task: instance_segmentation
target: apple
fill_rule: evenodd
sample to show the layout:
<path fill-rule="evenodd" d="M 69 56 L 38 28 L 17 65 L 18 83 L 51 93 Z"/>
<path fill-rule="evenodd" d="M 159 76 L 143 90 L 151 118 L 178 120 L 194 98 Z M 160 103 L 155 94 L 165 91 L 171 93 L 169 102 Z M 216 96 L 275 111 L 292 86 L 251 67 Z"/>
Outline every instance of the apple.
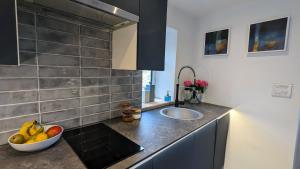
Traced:
<path fill-rule="evenodd" d="M 62 128 L 59 126 L 52 126 L 54 127 L 50 127 L 46 132 L 46 134 L 47 134 L 49 138 L 53 137 L 61 133 L 62 132 Z"/>

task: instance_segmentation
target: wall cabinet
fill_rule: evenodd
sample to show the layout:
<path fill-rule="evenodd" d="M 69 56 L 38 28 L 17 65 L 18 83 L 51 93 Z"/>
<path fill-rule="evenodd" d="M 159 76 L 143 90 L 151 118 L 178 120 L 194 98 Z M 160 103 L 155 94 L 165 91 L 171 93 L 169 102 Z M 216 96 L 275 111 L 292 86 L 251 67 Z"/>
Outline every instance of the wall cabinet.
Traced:
<path fill-rule="evenodd" d="M 122 0 L 103 0 L 103 2 L 106 2 L 124 9 L 129 9 L 120 4 L 130 1 L 129 6 L 137 6 L 133 4 L 139 3 L 139 22 L 137 28 L 137 37 L 133 34 L 129 32 L 128 35 L 125 33 L 118 39 L 124 39 L 123 37 L 130 41 L 122 45 L 113 46 L 113 54 L 115 49 L 120 49 L 122 48 L 128 51 L 133 51 L 131 47 L 127 44 L 131 44 L 136 41 L 137 41 L 136 47 L 137 53 L 136 55 L 131 55 L 129 58 L 129 55 L 113 55 L 113 69 L 140 70 L 164 70 L 165 60 L 165 47 L 166 31 L 167 9 L 167 0 L 139 0 L 139 2 L 129 0 L 120 2 L 118 2 Z M 119 63 L 121 58 L 122 64 Z M 130 13 L 134 10 L 129 10 Z M 133 35 L 131 37 L 127 36 L 129 35 Z M 119 64 L 114 64 L 114 62 L 117 63 Z M 133 14 L 137 14 L 136 12 Z"/>
<path fill-rule="evenodd" d="M 136 32 L 131 34 L 131 44 L 135 43 L 135 53 L 130 45 L 130 51 L 132 60 L 128 60 L 127 58 L 121 58 L 129 63 L 130 67 L 128 67 L 128 64 L 123 64 L 125 67 L 121 65 L 112 67 L 115 69 L 142 70 L 164 70 L 165 54 L 166 25 L 167 11 L 167 0 L 100 0 L 106 3 L 113 5 L 139 16 L 139 22 L 136 27 Z M 17 17 L 16 0 L 0 0 L 0 17 L 1 21 L 0 38 L 1 36 L 0 43 L 1 47 L 0 52 L 0 64 L 9 65 L 19 65 L 19 58 L 18 31 L 17 27 L 18 25 L 16 17 Z M 119 60 L 120 56 L 116 58 L 112 60 Z M 128 45 L 124 47 L 129 47 Z"/>
<path fill-rule="evenodd" d="M 17 25 L 17 21 L 16 16 L 17 18 L 16 0 L 1 0 L 0 3 L 0 18 L 1 22 L 0 35 L 0 47 L 1 45 L 0 52 L 0 64 L 3 65 L 18 65 L 19 63 L 19 54 L 18 37 L 17 33 L 18 33 Z"/>
<path fill-rule="evenodd" d="M 167 0 L 140 0 L 140 18 L 138 30 L 138 52 L 137 65 L 137 69 L 142 70 L 164 70 L 165 56 L 165 47 L 166 31 L 167 9 L 168 4 Z"/>
<path fill-rule="evenodd" d="M 230 118 L 228 114 L 208 124 L 202 128 L 196 131 L 190 135 L 179 141 L 162 151 L 152 156 L 151 158 L 137 167 L 131 167 L 138 169 L 164 169 L 168 168 L 177 169 L 222 169 L 224 165 L 227 136 L 229 126 L 229 122 Z"/>

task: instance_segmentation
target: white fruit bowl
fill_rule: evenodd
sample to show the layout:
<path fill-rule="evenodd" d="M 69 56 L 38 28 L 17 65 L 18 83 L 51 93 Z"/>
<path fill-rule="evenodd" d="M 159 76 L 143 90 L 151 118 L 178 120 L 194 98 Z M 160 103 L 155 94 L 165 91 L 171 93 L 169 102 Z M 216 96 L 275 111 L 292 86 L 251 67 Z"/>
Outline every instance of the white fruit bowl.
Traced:
<path fill-rule="evenodd" d="M 8 138 L 8 142 L 12 148 L 13 147 L 16 150 L 26 152 L 30 152 L 39 151 L 45 149 L 49 147 L 58 141 L 61 137 L 64 129 L 62 128 L 64 127 L 59 126 L 62 130 L 59 134 L 53 137 L 46 140 L 29 144 L 15 144 L 10 142 L 10 138 L 14 136 L 15 134 L 19 134 L 17 133 L 16 133 L 12 135 Z M 59 125 L 46 125 L 42 127 L 44 127 L 44 131 L 47 131 L 50 127 L 57 126 Z"/>

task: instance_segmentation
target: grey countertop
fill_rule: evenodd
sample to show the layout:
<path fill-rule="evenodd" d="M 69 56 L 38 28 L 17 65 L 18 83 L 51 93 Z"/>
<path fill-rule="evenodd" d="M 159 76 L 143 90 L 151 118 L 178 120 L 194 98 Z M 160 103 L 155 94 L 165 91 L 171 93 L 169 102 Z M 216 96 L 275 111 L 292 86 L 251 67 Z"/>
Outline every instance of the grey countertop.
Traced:
<path fill-rule="evenodd" d="M 0 147 L 0 168 L 3 169 L 85 169 L 85 167 L 72 149 L 66 142 L 65 140 L 61 139 L 60 141 L 50 148 L 46 150 L 38 152 L 33 153 L 29 153 L 19 152 L 13 149 L 8 145 L 4 145 Z"/>
<path fill-rule="evenodd" d="M 204 118 L 197 120 L 185 121 L 172 119 L 162 116 L 159 112 L 160 108 L 154 110 L 143 112 L 141 120 L 130 123 L 123 123 L 120 118 L 105 121 L 104 123 L 116 131 L 138 144 L 144 147 L 144 150 L 110 167 L 109 169 L 124 169 L 129 167 L 148 157 L 181 138 L 204 125 L 221 116 L 230 110 L 230 108 L 226 107 L 203 103 L 196 105 L 189 105 L 181 106 L 199 111 L 204 114 Z M 27 153 L 17 152 L 7 145 L 0 146 L 0 159 L 1 169 L 71 169 L 84 169 L 85 167 L 77 156 L 63 138 L 61 141 L 54 146 L 44 151 L 33 153 Z"/>

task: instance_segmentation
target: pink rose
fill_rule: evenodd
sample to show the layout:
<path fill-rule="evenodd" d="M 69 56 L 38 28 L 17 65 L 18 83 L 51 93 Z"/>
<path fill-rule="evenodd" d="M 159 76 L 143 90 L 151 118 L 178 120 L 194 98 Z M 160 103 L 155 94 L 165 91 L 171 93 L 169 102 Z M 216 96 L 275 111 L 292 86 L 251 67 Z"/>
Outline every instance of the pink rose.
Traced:
<path fill-rule="evenodd" d="M 189 87 L 192 86 L 193 83 L 189 80 L 185 80 L 187 81 L 184 81 L 184 85 L 185 87 Z"/>
<path fill-rule="evenodd" d="M 208 82 L 204 80 L 197 80 L 196 82 L 196 86 L 201 87 L 207 88 L 206 87 L 208 86 Z"/>
<path fill-rule="evenodd" d="M 207 81 L 203 81 L 203 85 L 204 87 L 208 87 L 208 82 Z"/>

